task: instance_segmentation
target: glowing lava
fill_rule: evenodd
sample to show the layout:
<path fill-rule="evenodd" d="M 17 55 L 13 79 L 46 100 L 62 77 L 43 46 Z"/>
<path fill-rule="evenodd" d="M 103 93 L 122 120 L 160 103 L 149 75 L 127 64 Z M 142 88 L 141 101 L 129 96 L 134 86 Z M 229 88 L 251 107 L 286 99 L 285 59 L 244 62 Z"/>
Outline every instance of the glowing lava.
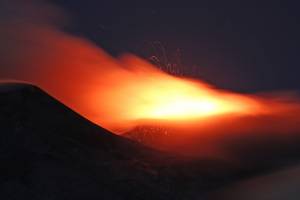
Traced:
<path fill-rule="evenodd" d="M 240 95 L 225 91 L 216 89 L 202 82 L 173 76 L 166 73 L 158 69 L 149 63 L 132 55 L 128 55 L 119 60 L 117 70 L 113 70 L 107 71 L 106 77 L 100 77 L 105 80 L 105 86 L 99 82 L 92 91 L 91 89 L 87 105 L 93 105 L 91 109 L 103 114 L 101 117 L 95 113 L 95 121 L 103 126 L 111 128 L 117 124 L 121 125 L 120 127 L 132 126 L 136 121 L 147 120 L 187 121 L 222 115 L 251 115 L 261 112 L 261 103 L 254 98 L 246 95 Z M 86 114 L 90 120 L 92 115 Z"/>
<path fill-rule="evenodd" d="M 244 114 L 253 112 L 254 101 L 250 101 L 250 99 L 242 98 L 233 95 L 230 97 L 225 94 L 215 92 L 208 88 L 196 84 L 187 80 L 173 78 L 173 80 L 164 82 L 166 79 L 158 79 L 155 87 L 146 87 L 139 95 L 145 99 L 145 104 L 137 105 L 137 109 L 133 109 L 132 117 L 146 119 L 184 119 L 197 118 L 230 113 L 237 113 Z"/>
<path fill-rule="evenodd" d="M 48 21 L 41 23 L 36 17 L 24 21 L 25 16 L 20 18 L 22 23 L 17 23 L 14 17 L 3 26 L 0 39 L 5 47 L 11 47 L 2 51 L 1 60 L 0 78 L 14 79 L 27 81 L 37 85 L 77 112 L 94 122 L 105 128 L 118 133 L 122 130 L 133 128 L 144 120 L 167 120 L 176 123 L 183 121 L 210 119 L 214 120 L 216 116 L 233 115 L 255 115 L 266 111 L 268 109 L 262 107 L 260 100 L 253 96 L 238 94 L 214 88 L 203 82 L 174 76 L 166 73 L 144 60 L 132 55 L 127 55 L 120 58 L 115 58 L 107 54 L 103 50 L 86 39 L 70 35 Z"/>

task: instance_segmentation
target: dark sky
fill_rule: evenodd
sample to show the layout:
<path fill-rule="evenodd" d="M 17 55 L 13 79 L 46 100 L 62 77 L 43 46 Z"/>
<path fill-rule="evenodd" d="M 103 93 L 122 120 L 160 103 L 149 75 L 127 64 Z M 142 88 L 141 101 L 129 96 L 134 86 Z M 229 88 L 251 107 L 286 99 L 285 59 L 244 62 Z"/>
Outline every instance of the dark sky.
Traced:
<path fill-rule="evenodd" d="M 287 1 L 270 1 L 266 2 L 260 1 L 223 1 L 184 1 L 138 1 L 134 3 L 128 1 L 80 0 L 51 0 L 65 9 L 69 17 L 68 31 L 88 38 L 115 56 L 125 52 L 130 52 L 146 58 L 157 56 L 162 64 L 171 63 L 176 65 L 181 74 L 203 79 L 219 87 L 239 91 L 248 92 L 274 90 L 300 90 L 300 61 L 299 57 L 300 47 L 300 14 L 299 10 L 300 4 L 295 1 L 291 3 Z"/>

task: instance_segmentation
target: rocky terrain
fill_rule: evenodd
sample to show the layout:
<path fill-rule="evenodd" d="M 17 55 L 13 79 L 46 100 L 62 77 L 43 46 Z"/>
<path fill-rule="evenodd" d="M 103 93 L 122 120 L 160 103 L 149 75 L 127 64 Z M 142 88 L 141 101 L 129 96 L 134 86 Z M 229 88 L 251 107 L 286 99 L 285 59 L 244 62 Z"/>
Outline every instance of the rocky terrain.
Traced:
<path fill-rule="evenodd" d="M 113 134 L 90 122 L 60 103 L 38 88 L 32 85 L 7 83 L 0 86 L 0 154 L 1 158 L 0 183 L 0 189 L 1 199 L 73 199 L 194 199 L 204 197 L 207 192 L 235 179 L 239 176 L 232 168 L 218 161 L 203 160 L 197 161 L 168 154 L 153 150 L 137 143 Z"/>
<path fill-rule="evenodd" d="M 0 171 L 0 198 L 4 200 L 22 199 L 39 200 L 44 199 L 51 200 L 68 199 L 72 200 L 81 199 L 107 199 L 111 200 L 118 199 L 154 199 L 158 200 L 171 199 L 210 199 L 214 198 L 221 199 L 226 196 L 227 189 L 236 193 L 235 185 L 244 180 L 260 174 L 269 173 L 284 166 L 288 163 L 295 163 L 299 160 L 298 146 L 292 148 L 294 153 L 288 153 L 277 155 L 275 161 L 268 157 L 261 157 L 270 165 L 236 165 L 222 160 L 204 159 L 197 159 L 164 152 L 147 147 L 140 143 L 116 135 L 90 122 L 62 104 L 35 86 L 17 83 L 1 83 L 0 88 L 0 156 L 1 160 Z M 248 155 L 249 163 L 259 161 Z"/>

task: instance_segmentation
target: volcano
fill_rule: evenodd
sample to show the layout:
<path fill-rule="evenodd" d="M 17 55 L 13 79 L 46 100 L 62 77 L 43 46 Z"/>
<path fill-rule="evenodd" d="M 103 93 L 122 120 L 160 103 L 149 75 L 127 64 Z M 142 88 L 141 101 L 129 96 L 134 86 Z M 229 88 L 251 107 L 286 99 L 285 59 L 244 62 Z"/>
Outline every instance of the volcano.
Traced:
<path fill-rule="evenodd" d="M 160 152 L 143 146 L 137 143 L 113 134 L 106 130 L 92 123 L 71 110 L 35 86 L 17 83 L 6 83 L 0 85 L 0 128 L 1 176 L 0 187 L 1 199 L 130 199 L 193 199 L 200 195 L 227 182 L 227 175 L 231 176 L 231 181 L 239 175 L 232 168 L 216 161 L 197 161 Z"/>
<path fill-rule="evenodd" d="M 147 147 L 139 143 L 114 134 L 92 123 L 33 85 L 20 83 L 1 83 L 0 88 L 0 134 L 1 170 L 0 189 L 1 199 L 133 199 L 203 199 L 217 189 L 225 188 L 230 184 L 266 171 L 259 168 L 252 168 L 230 164 L 222 160 L 204 159 L 199 159 L 167 153 Z M 300 160 L 297 152 L 293 157 L 285 158 L 294 161 Z"/>

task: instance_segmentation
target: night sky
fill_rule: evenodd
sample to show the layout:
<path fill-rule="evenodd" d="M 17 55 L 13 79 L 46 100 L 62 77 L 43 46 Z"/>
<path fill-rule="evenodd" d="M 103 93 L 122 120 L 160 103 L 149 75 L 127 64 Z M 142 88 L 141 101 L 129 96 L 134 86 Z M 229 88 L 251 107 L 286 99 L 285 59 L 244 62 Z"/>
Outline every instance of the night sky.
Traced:
<path fill-rule="evenodd" d="M 65 29 L 74 34 L 90 39 L 110 53 L 116 56 L 123 53 L 130 52 L 145 58 L 155 56 L 160 59 L 159 64 L 163 65 L 172 64 L 179 74 L 202 79 L 222 88 L 245 92 L 252 92 L 276 90 L 300 90 L 300 61 L 299 57 L 300 45 L 300 29 L 299 25 L 300 19 L 299 4 L 295 0 L 292 4 L 287 1 L 270 1 L 266 2 L 258 1 L 196 1 L 192 3 L 187 1 L 139 1 L 135 3 L 127 1 L 115 1 L 92 0 L 88 1 L 76 0 L 51 0 L 65 10 L 68 16 L 68 24 Z"/>

